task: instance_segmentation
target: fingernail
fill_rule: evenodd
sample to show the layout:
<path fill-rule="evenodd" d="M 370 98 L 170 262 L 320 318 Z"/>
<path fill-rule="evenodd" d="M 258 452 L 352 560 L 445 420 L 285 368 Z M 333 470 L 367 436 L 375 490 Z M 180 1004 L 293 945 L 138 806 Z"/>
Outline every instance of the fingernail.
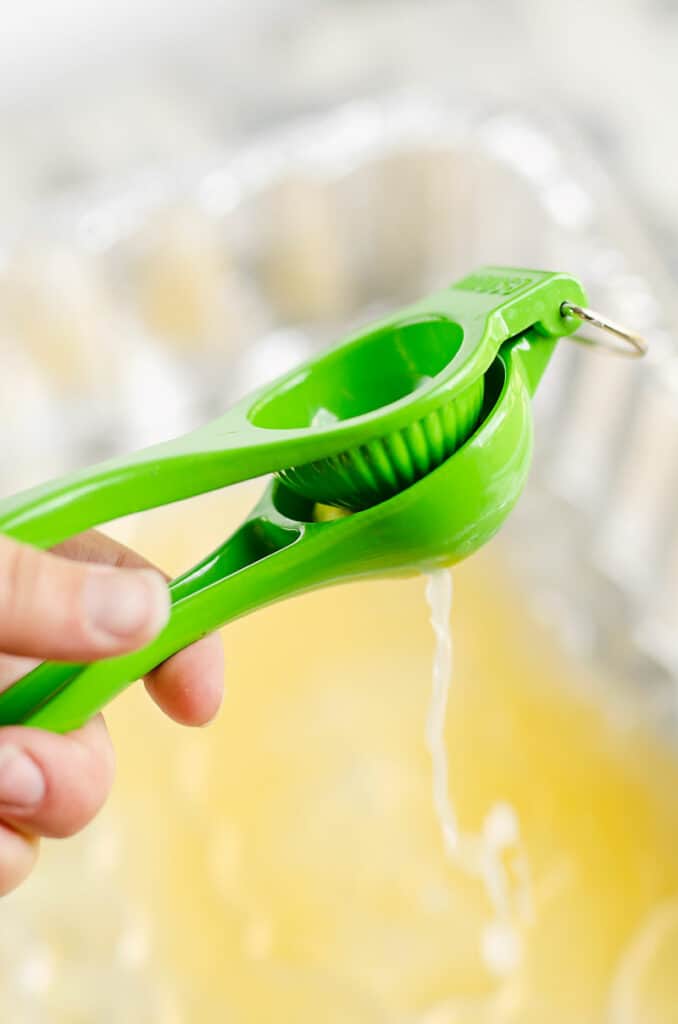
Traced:
<path fill-rule="evenodd" d="M 0 747 L 0 805 L 22 808 L 36 806 L 42 799 L 45 792 L 45 784 L 43 776 L 37 764 L 30 757 L 17 747 L 10 744 Z"/>
<path fill-rule="evenodd" d="M 93 630 L 108 639 L 128 639 L 141 636 L 153 637 L 167 621 L 169 610 L 169 593 L 166 583 L 159 574 L 151 570 L 117 570 L 113 571 L 93 571 L 85 584 L 84 595 L 85 610 Z"/>

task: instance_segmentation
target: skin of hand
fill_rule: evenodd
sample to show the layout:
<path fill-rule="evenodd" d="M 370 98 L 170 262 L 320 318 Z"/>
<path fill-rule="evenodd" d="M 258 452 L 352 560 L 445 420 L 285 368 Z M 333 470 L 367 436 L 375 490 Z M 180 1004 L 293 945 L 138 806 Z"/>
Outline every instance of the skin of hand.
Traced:
<path fill-rule="evenodd" d="M 93 530 L 46 552 L 0 537 L 0 670 L 0 692 L 43 659 L 90 661 L 127 652 L 147 644 L 166 623 L 169 612 L 169 596 L 166 578 L 140 555 Z M 108 795 L 114 775 L 114 755 L 103 717 L 99 715 L 82 728 L 64 736 L 22 726 L 0 727 L 0 896 L 14 889 L 30 872 L 36 862 L 40 836 L 66 837 L 80 830 L 95 816 Z M 162 664 L 144 681 L 148 692 L 161 709 L 174 720 L 185 725 L 204 725 L 214 717 L 221 702 L 223 687 L 223 655 L 220 637 L 210 635 Z"/>

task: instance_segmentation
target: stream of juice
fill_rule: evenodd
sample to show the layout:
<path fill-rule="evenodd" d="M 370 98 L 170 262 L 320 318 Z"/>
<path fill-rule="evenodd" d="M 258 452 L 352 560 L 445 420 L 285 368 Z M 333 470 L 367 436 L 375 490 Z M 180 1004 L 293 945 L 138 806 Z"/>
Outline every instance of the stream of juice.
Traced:
<path fill-rule="evenodd" d="M 519 824 L 514 808 L 506 802 L 495 804 L 487 814 L 482 832 L 474 835 L 460 830 L 450 797 L 445 729 L 446 712 L 453 675 L 453 654 L 450 618 L 452 599 L 452 576 L 449 570 L 439 570 L 429 576 L 425 592 L 435 638 L 432 693 L 426 725 L 426 741 L 432 760 L 432 790 L 433 802 L 448 857 L 466 873 L 483 881 L 494 916 L 482 933 L 482 953 L 487 966 L 499 975 L 508 974 L 518 966 L 521 956 L 521 940 L 518 924 L 528 921 L 531 901 L 525 856 L 519 847 Z M 513 879 L 509 874 L 506 863 L 506 852 L 513 852 Z M 519 891 L 513 892 L 512 879 L 516 882 Z"/>

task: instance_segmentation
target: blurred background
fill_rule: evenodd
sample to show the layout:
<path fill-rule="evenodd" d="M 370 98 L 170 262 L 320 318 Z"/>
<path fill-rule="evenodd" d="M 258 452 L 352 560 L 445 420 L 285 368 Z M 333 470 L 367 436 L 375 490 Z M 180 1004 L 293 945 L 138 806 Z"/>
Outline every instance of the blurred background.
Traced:
<path fill-rule="evenodd" d="M 483 98 L 505 104 L 515 100 L 545 113 L 555 134 L 566 136 L 568 120 L 575 120 L 592 147 L 603 157 L 670 254 L 670 236 L 678 221 L 675 175 L 669 171 L 677 153 L 669 126 L 675 92 L 674 58 L 678 11 L 672 0 L 603 0 L 565 7 L 554 0 L 388 0 L 251 2 L 196 0 L 190 5 L 174 0 L 137 5 L 127 0 L 115 4 L 30 0 L 5 12 L 0 42 L 3 148 L 4 216 L 12 218 L 35 191 L 57 190 L 103 175 L 120 174 L 156 161 L 189 159 L 240 140 L 243 132 L 273 124 L 296 112 L 323 109 L 340 101 L 405 86 L 439 90 L 466 103 Z"/>
<path fill-rule="evenodd" d="M 228 694 L 218 723 L 193 735 L 163 720 L 135 689 L 109 713 L 120 765 L 112 801 L 95 824 L 75 841 L 47 844 L 36 876 L 0 906 L 0 1010 L 15 1024 L 340 1022 L 350 1024 L 664 1024 L 678 1021 L 678 784 L 676 679 L 678 622 L 676 279 L 678 275 L 678 134 L 676 127 L 678 5 L 669 0 L 465 0 L 279 0 L 107 3 L 27 0 L 4 13 L 0 41 L 0 410 L 0 491 L 5 494 L 63 470 L 171 436 L 215 415 L 240 395 L 367 320 L 488 262 L 562 269 L 581 277 L 595 306 L 647 335 L 653 349 L 642 367 L 562 344 L 536 400 L 537 453 L 528 491 L 504 533 L 478 557 L 456 570 L 452 623 L 457 653 L 446 735 L 451 790 L 462 827 L 496 844 L 511 880 L 519 868 L 528 908 L 515 917 L 516 957 L 488 956 L 488 893 L 446 858 L 431 800 L 431 769 L 424 741 L 434 642 L 421 580 L 343 586 L 268 609 L 227 628 Z M 238 523 L 262 487 L 255 483 L 115 524 L 112 531 L 175 573 L 191 564 Z"/>

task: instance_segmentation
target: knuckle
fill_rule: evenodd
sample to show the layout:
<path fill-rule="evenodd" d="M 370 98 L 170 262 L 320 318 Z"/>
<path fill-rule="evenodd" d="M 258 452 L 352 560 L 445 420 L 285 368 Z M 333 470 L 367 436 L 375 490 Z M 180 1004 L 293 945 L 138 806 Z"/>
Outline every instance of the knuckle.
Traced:
<path fill-rule="evenodd" d="M 82 628 L 79 612 L 78 583 L 79 575 L 77 569 L 61 565 L 58 559 L 29 545 L 10 542 L 2 551 L 2 569 L 0 573 L 0 606 L 5 624 L 18 628 L 35 620 L 36 616 L 52 621 L 56 619 L 67 634 L 77 636 Z"/>
<path fill-rule="evenodd" d="M 90 822 L 90 817 L 73 809 L 69 814 L 69 816 L 59 820 L 51 828 L 47 827 L 44 831 L 49 838 L 60 839 L 65 839 L 73 837 L 85 827 Z"/>
<path fill-rule="evenodd" d="M 2 578 L 0 585 L 0 604 L 5 618 L 14 621 L 21 619 L 30 607 L 36 584 L 36 575 L 38 571 L 36 552 L 26 545 L 9 543 L 3 552 Z"/>
<path fill-rule="evenodd" d="M 34 619 L 37 613 L 54 629 L 60 629 L 61 639 L 82 644 L 88 640 L 82 608 L 83 569 L 75 563 L 69 563 L 26 545 L 14 545 L 10 557 L 7 598 L 11 620 L 20 623 Z"/>
<path fill-rule="evenodd" d="M 104 751 L 99 751 L 96 756 L 89 756 L 85 764 L 79 780 L 67 794 L 60 795 L 55 813 L 50 815 L 53 819 L 53 826 L 49 833 L 57 838 L 67 838 L 82 830 L 99 812 L 107 799 L 113 780 L 113 769 L 112 758 Z"/>
<path fill-rule="evenodd" d="M 57 817 L 49 831 L 49 835 L 55 838 L 70 838 L 86 827 L 100 811 L 106 799 L 107 792 L 100 789 L 96 789 L 92 787 L 86 792 L 82 792 L 68 804 L 61 814 Z"/>

